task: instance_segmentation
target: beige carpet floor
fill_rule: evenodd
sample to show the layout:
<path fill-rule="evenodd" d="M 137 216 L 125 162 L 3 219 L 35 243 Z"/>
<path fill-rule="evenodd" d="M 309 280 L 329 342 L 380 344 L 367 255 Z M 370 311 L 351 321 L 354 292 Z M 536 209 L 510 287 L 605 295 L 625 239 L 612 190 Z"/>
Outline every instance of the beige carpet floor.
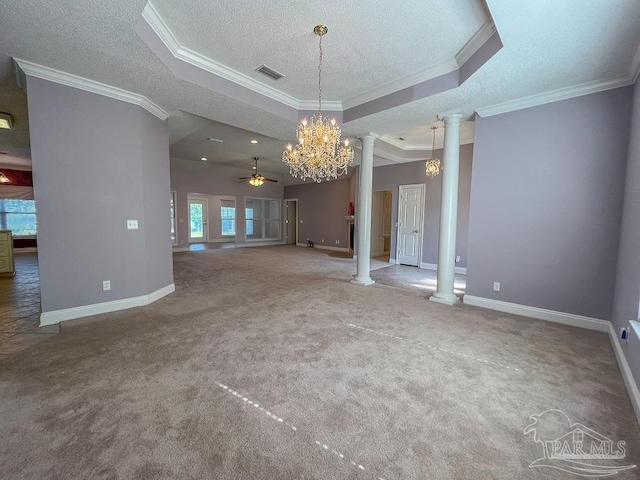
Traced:
<path fill-rule="evenodd" d="M 614 441 L 625 440 L 626 458 L 602 464 L 630 465 L 640 463 L 640 433 L 606 334 L 507 315 L 462 305 L 449 307 L 426 301 L 424 294 L 380 285 L 362 287 L 348 283 L 356 262 L 310 248 L 280 247 L 209 250 L 174 255 L 176 292 L 149 306 L 62 324 L 61 333 L 0 361 L 0 479 L 336 479 L 554 479 L 579 477 L 553 468 L 528 466 L 542 456 L 542 445 L 523 433 L 534 415 L 550 409 L 561 410 L 572 423 L 581 424 Z M 638 468 L 620 472 L 611 478 L 638 479 Z M 553 438 L 539 426 L 535 439 Z"/>

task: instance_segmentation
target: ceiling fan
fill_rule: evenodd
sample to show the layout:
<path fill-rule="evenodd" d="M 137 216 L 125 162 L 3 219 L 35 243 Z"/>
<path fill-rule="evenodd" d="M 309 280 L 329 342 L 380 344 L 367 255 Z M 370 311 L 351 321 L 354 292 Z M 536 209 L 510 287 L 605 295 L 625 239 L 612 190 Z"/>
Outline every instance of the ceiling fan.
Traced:
<path fill-rule="evenodd" d="M 257 164 L 259 157 L 253 157 L 256 165 L 252 168 L 256 171 L 249 177 L 239 177 L 239 183 L 243 183 L 247 181 L 253 186 L 257 187 L 262 185 L 265 181 L 277 183 L 279 181 L 264 177 L 263 175 L 258 173 L 257 168 Z"/>

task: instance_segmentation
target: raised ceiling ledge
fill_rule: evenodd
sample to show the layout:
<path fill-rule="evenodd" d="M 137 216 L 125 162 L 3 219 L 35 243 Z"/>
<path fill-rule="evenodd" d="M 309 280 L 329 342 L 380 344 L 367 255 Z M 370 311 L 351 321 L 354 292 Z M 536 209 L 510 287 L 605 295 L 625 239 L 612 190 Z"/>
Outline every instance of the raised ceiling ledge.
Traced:
<path fill-rule="evenodd" d="M 175 76 L 181 79 L 295 122 L 317 108 L 317 102 L 298 99 L 211 59 L 180 44 L 152 3 L 148 2 L 135 26 L 136 33 Z M 456 88 L 464 82 L 502 48 L 502 42 L 490 17 L 481 28 L 458 53 L 455 58 L 367 91 L 350 98 L 337 101 L 323 102 L 323 114 L 341 119 L 342 124 Z"/>

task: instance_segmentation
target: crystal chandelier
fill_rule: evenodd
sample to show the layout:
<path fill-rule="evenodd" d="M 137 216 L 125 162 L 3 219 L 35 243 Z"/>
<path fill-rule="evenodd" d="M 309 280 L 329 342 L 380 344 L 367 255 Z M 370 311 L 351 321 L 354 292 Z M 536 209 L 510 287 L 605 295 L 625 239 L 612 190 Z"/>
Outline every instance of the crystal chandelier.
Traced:
<path fill-rule="evenodd" d="M 353 164 L 354 150 L 349 145 L 348 139 L 344 140 L 344 145 L 340 145 L 341 130 L 335 119 L 329 119 L 321 115 L 321 81 L 323 52 L 322 47 L 322 36 L 326 34 L 328 30 L 325 25 L 317 25 L 314 29 L 314 33 L 319 36 L 319 59 L 318 74 L 319 106 L 317 116 L 312 117 L 309 122 L 305 117 L 297 128 L 296 135 L 298 142 L 295 146 L 288 144 L 282 156 L 283 162 L 289 166 L 291 175 L 303 179 L 309 178 L 319 183 L 324 179 L 336 178 L 347 173 L 347 167 Z"/>
<path fill-rule="evenodd" d="M 438 127 L 436 126 L 431 127 L 433 132 L 432 147 L 431 154 L 431 158 L 427 159 L 425 167 L 426 167 L 426 175 L 430 177 L 436 177 L 440 173 L 441 169 L 441 162 L 439 158 L 434 157 L 435 145 L 435 132 Z"/>

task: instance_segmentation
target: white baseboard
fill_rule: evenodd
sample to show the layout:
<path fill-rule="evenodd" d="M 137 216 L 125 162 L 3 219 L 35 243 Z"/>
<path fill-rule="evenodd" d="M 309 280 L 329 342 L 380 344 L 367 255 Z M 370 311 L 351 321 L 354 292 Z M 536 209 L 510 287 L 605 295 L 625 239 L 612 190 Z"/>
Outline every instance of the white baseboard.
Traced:
<path fill-rule="evenodd" d="M 334 251 L 345 252 L 349 252 L 349 248 L 343 247 L 334 247 L 321 244 L 318 244 L 314 243 L 314 248 L 322 250 Z M 297 243 L 296 246 L 301 247 L 305 247 L 309 248 L 307 244 L 308 243 Z"/>
<path fill-rule="evenodd" d="M 616 332 L 612 323 L 608 321 L 609 325 L 609 333 L 611 342 L 625 386 L 629 395 L 638 423 L 640 424 L 640 392 L 634 378 L 621 346 Z M 635 335 L 635 333 L 629 332 L 630 335 Z"/>
<path fill-rule="evenodd" d="M 375 252 L 371 253 L 371 258 L 373 258 L 383 256 L 386 254 L 388 254 L 388 252 L 387 252 L 381 251 L 383 252 Z"/>
<path fill-rule="evenodd" d="M 47 312 L 43 312 L 40 317 L 40 326 L 52 325 L 64 321 L 83 317 L 111 312 L 136 307 L 148 305 L 175 291 L 175 285 L 173 283 L 147 295 L 94 304 Z"/>
<path fill-rule="evenodd" d="M 611 322 L 604 320 L 562 312 L 555 311 L 512 303 L 468 295 L 464 295 L 463 300 L 465 304 L 486 308 L 507 313 L 539 319 L 552 322 L 594 330 L 605 332 L 609 332 Z"/>
<path fill-rule="evenodd" d="M 389 258 L 389 261 L 387 261 L 391 264 L 395 264 L 393 265 L 397 264 L 397 260 L 394 258 Z"/>
<path fill-rule="evenodd" d="M 426 269 L 437 271 L 437 264 L 430 263 L 426 263 L 422 262 L 419 268 Z M 462 274 L 466 275 L 467 271 L 468 270 L 464 267 L 455 267 L 454 272 L 458 274 Z"/>
<path fill-rule="evenodd" d="M 257 242 L 252 241 L 244 243 L 236 243 L 235 246 L 237 248 L 254 247 L 273 246 L 280 245 L 284 245 L 287 243 L 284 241 L 281 240 L 277 241 L 255 241 Z"/>
<path fill-rule="evenodd" d="M 335 251 L 344 252 L 348 252 L 349 250 L 348 248 L 344 247 L 337 247 L 322 245 L 315 244 L 314 247 L 315 248 L 322 250 Z"/>

